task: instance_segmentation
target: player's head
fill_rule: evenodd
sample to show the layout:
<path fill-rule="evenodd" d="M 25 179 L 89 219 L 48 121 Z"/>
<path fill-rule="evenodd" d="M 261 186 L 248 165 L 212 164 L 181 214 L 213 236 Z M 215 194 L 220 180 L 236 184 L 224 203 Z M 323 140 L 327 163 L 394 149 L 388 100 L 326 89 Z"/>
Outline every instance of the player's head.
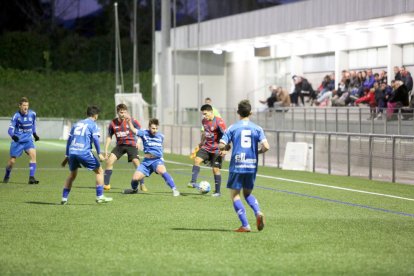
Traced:
<path fill-rule="evenodd" d="M 210 106 L 212 102 L 211 98 L 207 97 L 206 99 L 205 97 L 204 103 L 206 104 L 210 104 Z"/>
<path fill-rule="evenodd" d="M 93 106 L 88 106 L 87 111 L 87 113 L 86 111 L 88 117 L 92 117 L 96 120 L 97 119 L 100 112 L 100 110 L 97 106 L 91 105 Z"/>
<path fill-rule="evenodd" d="M 213 109 L 211 105 L 207 104 L 204 104 L 200 109 L 200 110 L 202 113 L 204 118 L 208 120 L 212 120 L 214 117 Z"/>
<path fill-rule="evenodd" d="M 249 101 L 250 100 L 243 100 L 239 102 L 238 107 L 237 113 L 243 118 L 249 117 L 251 114 L 251 105 Z"/>
<path fill-rule="evenodd" d="M 151 134 L 154 135 L 158 132 L 159 122 L 159 120 L 155 118 L 153 118 L 149 120 L 148 127 Z"/>
<path fill-rule="evenodd" d="M 125 104 L 121 103 L 122 104 L 118 104 L 116 108 L 117 109 L 117 113 L 120 120 L 126 119 L 125 118 L 125 116 L 128 112 L 128 108 Z"/>
<path fill-rule="evenodd" d="M 19 109 L 20 113 L 25 114 L 29 113 L 28 112 L 29 106 L 29 101 L 27 97 L 22 97 L 19 102 Z"/>

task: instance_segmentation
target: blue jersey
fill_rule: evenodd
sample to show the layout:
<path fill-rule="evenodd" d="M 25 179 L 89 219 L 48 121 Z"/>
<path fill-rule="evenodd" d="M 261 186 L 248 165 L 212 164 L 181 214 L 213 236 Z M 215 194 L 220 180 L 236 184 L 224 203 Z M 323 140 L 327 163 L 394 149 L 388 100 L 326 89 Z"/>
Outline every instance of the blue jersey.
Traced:
<path fill-rule="evenodd" d="M 78 122 L 72 127 L 67 144 L 66 154 L 67 156 L 72 155 L 82 155 L 91 152 L 92 148 L 92 142 L 94 143 L 98 155 L 100 153 L 99 138 L 100 134 L 99 129 L 97 125 L 94 120 L 88 118 Z"/>
<path fill-rule="evenodd" d="M 32 137 L 33 133 L 36 133 L 36 113 L 32 110 L 29 109 L 27 114 L 22 114 L 18 111 L 15 113 L 11 120 L 8 131 L 9 135 L 11 136 L 15 135 L 19 138 L 19 142 L 24 142 L 33 141 Z"/>
<path fill-rule="evenodd" d="M 159 158 L 163 158 L 163 147 L 164 135 L 158 132 L 154 135 L 151 134 L 149 130 L 140 130 L 142 129 L 138 130 L 136 135 L 141 138 L 143 142 L 144 152 L 155 156 Z"/>
<path fill-rule="evenodd" d="M 229 127 L 223 136 L 220 142 L 227 144 L 232 143 L 232 153 L 229 172 L 238 173 L 256 173 L 258 164 L 258 151 L 259 143 L 267 141 L 262 128 L 248 120 L 241 120 Z"/>

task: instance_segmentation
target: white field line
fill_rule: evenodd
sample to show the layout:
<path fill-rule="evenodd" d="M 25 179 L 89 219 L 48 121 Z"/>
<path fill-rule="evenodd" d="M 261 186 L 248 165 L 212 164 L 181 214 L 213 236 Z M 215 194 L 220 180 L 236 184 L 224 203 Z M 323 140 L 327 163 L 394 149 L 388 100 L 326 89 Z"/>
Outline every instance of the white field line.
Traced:
<path fill-rule="evenodd" d="M 317 183 L 310 182 L 283 178 L 270 176 L 259 174 L 256 175 L 259 177 L 261 177 L 269 179 L 279 180 L 283 181 L 296 183 L 308 185 L 321 187 L 334 189 L 339 190 L 343 190 L 352 192 L 368 194 L 373 195 L 398 199 L 412 201 L 414 201 L 414 199 L 413 198 L 409 198 L 392 195 L 372 192 L 361 190 L 347 188 L 335 186 L 333 186 Z M 176 164 L 186 166 L 192 166 L 191 164 L 181 163 L 182 162 L 168 161 L 164 161 L 167 163 Z M 223 171 L 227 171 L 228 173 L 228 170 L 222 169 Z"/>
<path fill-rule="evenodd" d="M 49 145 L 61 148 L 66 148 L 66 143 L 64 144 L 59 143 L 55 142 L 43 141 L 39 141 L 38 143 Z"/>

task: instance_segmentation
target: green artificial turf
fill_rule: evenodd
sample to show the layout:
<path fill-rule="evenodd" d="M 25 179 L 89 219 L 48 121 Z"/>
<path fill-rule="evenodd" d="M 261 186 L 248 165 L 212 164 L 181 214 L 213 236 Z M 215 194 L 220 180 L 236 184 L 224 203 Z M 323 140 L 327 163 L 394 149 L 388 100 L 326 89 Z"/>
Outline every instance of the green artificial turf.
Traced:
<path fill-rule="evenodd" d="M 114 198 L 113 202 L 102 205 L 95 204 L 95 185 L 94 174 L 84 169 L 80 170 L 69 197 L 69 205 L 60 205 L 63 184 L 69 169 L 59 167 L 64 155 L 63 141 L 38 141 L 38 168 L 36 176 L 40 181 L 40 185 L 28 185 L 28 159 L 25 155 L 18 159 L 8 184 L 0 183 L 0 275 L 127 275 L 359 275 L 406 275 L 414 273 L 414 200 L 414 186 L 372 181 L 364 179 L 289 171 L 260 167 L 254 192 L 266 217 L 266 225 L 262 233 L 255 230 L 255 221 L 252 210 L 245 204 L 249 220 L 253 229 L 252 233 L 236 233 L 231 230 L 240 226 L 229 197 L 229 192 L 223 187 L 223 196 L 218 198 L 200 194 L 186 186 L 191 176 L 191 161 L 187 156 L 165 155 L 166 165 L 182 195 L 175 199 L 161 176 L 154 174 L 145 180 L 149 193 L 124 196 L 120 191 L 130 187 L 130 180 L 134 170 L 124 157 L 115 164 L 111 181 L 112 189 L 105 194 Z M 0 164 L 3 169 L 7 161 L 9 141 L 0 140 Z M 202 168 L 199 180 L 206 180 L 213 184 L 211 169 Z M 228 176 L 226 162 L 222 173 L 224 187 Z"/>

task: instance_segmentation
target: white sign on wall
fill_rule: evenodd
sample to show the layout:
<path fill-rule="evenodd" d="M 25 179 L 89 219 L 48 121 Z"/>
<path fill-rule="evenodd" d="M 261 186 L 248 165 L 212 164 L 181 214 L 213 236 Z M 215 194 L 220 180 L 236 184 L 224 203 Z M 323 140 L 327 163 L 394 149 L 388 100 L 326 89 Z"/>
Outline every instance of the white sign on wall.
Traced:
<path fill-rule="evenodd" d="M 313 171 L 313 145 L 303 142 L 288 142 L 286 147 L 283 164 L 282 168 L 285 170 Z"/>

